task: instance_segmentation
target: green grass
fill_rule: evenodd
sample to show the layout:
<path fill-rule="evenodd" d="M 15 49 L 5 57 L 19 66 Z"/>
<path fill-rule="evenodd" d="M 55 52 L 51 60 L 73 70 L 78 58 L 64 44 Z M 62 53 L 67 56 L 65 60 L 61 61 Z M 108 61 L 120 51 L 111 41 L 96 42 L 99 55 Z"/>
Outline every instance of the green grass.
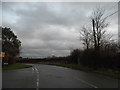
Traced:
<path fill-rule="evenodd" d="M 20 69 L 32 67 L 33 66 L 23 64 L 19 64 L 15 63 L 17 64 L 7 65 L 2 67 L 2 70 L 11 70 Z"/>
<path fill-rule="evenodd" d="M 105 69 L 107 70 L 101 69 L 95 71 L 94 72 L 104 75 L 116 78 L 119 78 L 120 80 L 120 72 L 119 71 L 109 70 Z"/>
<path fill-rule="evenodd" d="M 61 63 L 47 62 L 40 62 L 37 64 L 42 64 L 53 65 L 65 67 L 78 70 L 87 71 L 93 72 L 96 73 L 103 75 L 104 75 L 115 78 L 120 78 L 120 72 L 112 70 L 102 69 L 95 70 L 89 67 L 87 67 L 75 64 L 67 64 Z"/>
<path fill-rule="evenodd" d="M 60 63 L 48 62 L 40 62 L 37 64 L 42 64 L 53 65 L 65 67 L 79 70 L 91 71 L 93 69 L 91 68 L 90 68 L 82 66 L 75 64 L 70 64 Z"/>

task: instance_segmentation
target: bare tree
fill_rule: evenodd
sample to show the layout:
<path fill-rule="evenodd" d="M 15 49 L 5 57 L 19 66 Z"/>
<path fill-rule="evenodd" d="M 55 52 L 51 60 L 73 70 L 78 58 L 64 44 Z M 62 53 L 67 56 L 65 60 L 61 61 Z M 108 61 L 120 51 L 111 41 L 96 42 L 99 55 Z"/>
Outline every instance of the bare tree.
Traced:
<path fill-rule="evenodd" d="M 104 14 L 105 10 L 101 8 L 96 8 L 96 10 L 94 10 L 92 16 L 90 18 L 92 22 L 92 25 L 90 27 L 86 26 L 83 26 L 80 31 L 80 40 L 82 40 L 83 44 L 84 45 L 86 49 L 93 48 L 94 46 L 95 50 L 98 50 L 99 51 L 101 47 L 107 46 L 111 45 L 109 44 L 111 41 L 112 35 L 108 34 L 107 33 L 106 28 L 108 27 L 109 23 L 105 20 L 108 18 L 104 16 Z"/>
<path fill-rule="evenodd" d="M 92 31 L 88 26 L 88 28 L 84 26 L 83 26 L 80 31 L 80 40 L 82 40 L 83 44 L 87 50 L 88 49 L 92 46 L 92 35 L 91 37 L 92 33 L 91 31 Z"/>
<path fill-rule="evenodd" d="M 105 10 L 101 8 L 97 8 L 93 13 L 93 15 L 91 17 L 93 27 L 93 31 L 94 45 L 95 49 L 99 50 L 102 43 L 101 42 L 103 36 L 106 32 L 105 28 L 110 24 L 107 22 L 106 23 L 106 19 L 108 18 L 104 17 L 104 14 Z"/>
<path fill-rule="evenodd" d="M 107 33 L 103 35 L 101 39 L 101 43 L 100 41 L 101 45 L 101 47 L 104 49 L 108 48 L 110 45 L 114 40 L 112 39 L 113 35 L 109 34 L 107 34 Z"/>

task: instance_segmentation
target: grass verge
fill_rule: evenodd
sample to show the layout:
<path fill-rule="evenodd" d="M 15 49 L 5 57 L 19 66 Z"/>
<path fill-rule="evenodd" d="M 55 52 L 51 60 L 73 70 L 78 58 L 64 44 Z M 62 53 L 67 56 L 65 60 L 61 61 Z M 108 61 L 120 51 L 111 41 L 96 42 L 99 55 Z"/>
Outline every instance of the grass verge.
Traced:
<path fill-rule="evenodd" d="M 21 64 L 15 63 L 17 64 L 7 65 L 2 67 L 2 70 L 12 70 L 19 69 L 32 67 L 33 66 L 22 64 Z"/>
<path fill-rule="evenodd" d="M 97 73 L 108 76 L 115 78 L 120 79 L 120 72 L 118 71 L 111 70 L 107 70 L 101 69 L 103 70 L 100 69 L 98 70 L 93 71 L 96 73 Z"/>
<path fill-rule="evenodd" d="M 48 62 L 40 62 L 37 64 L 43 64 L 52 65 L 65 67 L 79 70 L 91 71 L 93 69 L 91 68 L 85 67 L 75 64 L 70 64 L 60 63 Z"/>
<path fill-rule="evenodd" d="M 66 64 L 62 63 L 48 62 L 40 62 L 37 64 L 42 64 L 53 65 L 65 67 L 78 70 L 87 71 L 93 72 L 96 73 L 103 75 L 105 75 L 111 77 L 119 79 L 118 78 L 120 79 L 120 72 L 118 71 L 111 70 L 105 69 L 101 69 L 95 70 L 89 67 L 87 67 L 75 64 Z"/>

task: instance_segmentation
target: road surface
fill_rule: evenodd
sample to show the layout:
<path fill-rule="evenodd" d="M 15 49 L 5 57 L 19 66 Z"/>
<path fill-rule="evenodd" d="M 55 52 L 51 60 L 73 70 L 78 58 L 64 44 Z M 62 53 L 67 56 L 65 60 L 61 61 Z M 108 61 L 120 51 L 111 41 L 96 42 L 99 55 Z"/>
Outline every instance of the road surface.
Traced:
<path fill-rule="evenodd" d="M 24 69 L 13 70 L 3 71 L 3 76 L 2 88 L 37 88 L 35 89 L 42 88 L 118 88 L 118 79 L 115 79 L 101 75 L 94 73 L 87 72 L 76 70 L 71 69 L 57 66 L 37 64 L 34 64 L 33 67 Z"/>

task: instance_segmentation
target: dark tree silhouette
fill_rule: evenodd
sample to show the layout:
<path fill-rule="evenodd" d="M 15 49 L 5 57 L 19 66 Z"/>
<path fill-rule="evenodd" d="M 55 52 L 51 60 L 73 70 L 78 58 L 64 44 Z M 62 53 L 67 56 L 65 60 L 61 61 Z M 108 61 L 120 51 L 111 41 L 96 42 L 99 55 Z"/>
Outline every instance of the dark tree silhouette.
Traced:
<path fill-rule="evenodd" d="M 76 49 L 72 51 L 70 55 L 71 62 L 73 63 L 80 64 L 80 60 L 81 52 L 79 49 Z"/>
<path fill-rule="evenodd" d="M 96 8 L 96 10 L 94 11 L 92 16 L 91 17 L 93 28 L 93 33 L 94 43 L 95 49 L 99 50 L 102 43 L 101 42 L 103 38 L 101 38 L 105 35 L 106 31 L 105 29 L 109 24 L 107 21 L 106 23 L 106 19 L 108 18 L 104 17 L 104 14 L 105 10 L 101 8 Z"/>
<path fill-rule="evenodd" d="M 113 36 L 107 33 L 106 27 L 107 28 L 109 24 L 106 20 L 107 20 L 107 17 L 103 16 L 106 14 L 104 14 L 105 10 L 101 8 L 95 8 L 97 9 L 93 11 L 93 13 L 90 18 L 91 19 L 91 23 L 92 25 L 88 27 L 87 25 L 86 27 L 86 25 L 81 28 L 80 33 L 80 41 L 81 39 L 83 43 L 86 48 L 84 51 L 83 51 L 81 60 L 80 60 L 83 65 L 85 65 L 95 68 L 93 69 L 97 69 L 101 67 L 112 68 L 116 67 L 118 65 L 116 65 L 118 61 L 117 56 L 116 56 L 119 51 L 117 50 L 118 48 L 117 42 L 116 44 L 112 38 Z"/>
<path fill-rule="evenodd" d="M 88 49 L 92 47 L 93 46 L 92 43 L 92 30 L 91 29 L 84 26 L 83 26 L 80 31 L 80 39 L 85 47 L 85 49 Z"/>
<path fill-rule="evenodd" d="M 19 39 L 17 39 L 17 37 L 10 28 L 4 27 L 6 28 L 2 28 L 2 51 L 6 53 L 6 57 L 3 59 L 8 58 L 8 64 L 11 64 L 15 62 L 15 59 L 14 58 L 19 55 L 20 51 L 20 49 L 21 43 Z"/>

